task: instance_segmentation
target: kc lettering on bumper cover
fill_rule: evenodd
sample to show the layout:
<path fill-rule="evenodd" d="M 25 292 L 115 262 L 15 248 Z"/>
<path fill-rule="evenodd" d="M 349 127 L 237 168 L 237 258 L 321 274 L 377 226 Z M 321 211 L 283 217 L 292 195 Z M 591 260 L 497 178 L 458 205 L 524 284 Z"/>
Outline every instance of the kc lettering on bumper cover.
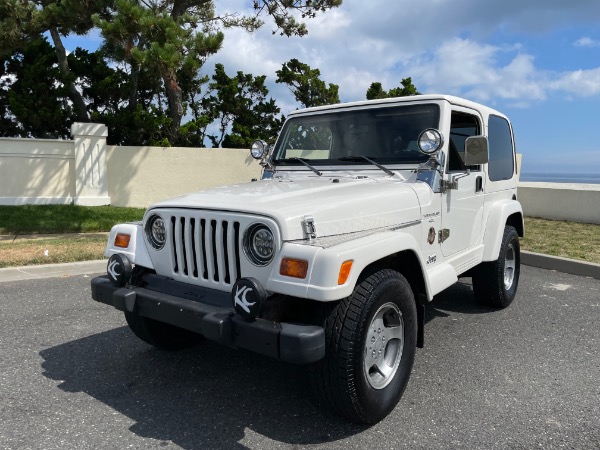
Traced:
<path fill-rule="evenodd" d="M 142 316 L 186 329 L 200 334 L 209 339 L 230 347 L 246 349 L 284 361 L 299 364 L 311 363 L 320 360 L 325 355 L 325 338 L 323 328 L 316 326 L 274 322 L 261 319 L 248 320 L 235 313 L 233 309 L 222 306 L 231 302 L 229 293 L 208 289 L 190 289 L 190 286 L 155 275 L 148 275 L 144 278 L 147 283 L 145 287 L 120 288 L 113 285 L 107 276 L 101 276 L 93 279 L 91 285 L 93 299 L 122 311 L 128 311 Z"/>

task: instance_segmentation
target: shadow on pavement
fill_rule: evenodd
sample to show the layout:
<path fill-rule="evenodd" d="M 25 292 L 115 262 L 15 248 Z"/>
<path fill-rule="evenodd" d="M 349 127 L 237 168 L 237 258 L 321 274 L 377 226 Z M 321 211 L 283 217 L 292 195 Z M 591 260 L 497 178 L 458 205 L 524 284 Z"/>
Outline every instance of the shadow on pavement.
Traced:
<path fill-rule="evenodd" d="M 130 430 L 138 435 L 162 441 L 171 441 L 184 448 L 244 448 L 239 442 L 248 430 L 276 441 L 302 445 L 334 441 L 362 432 L 365 428 L 348 423 L 316 405 L 310 392 L 305 368 L 282 363 L 257 355 L 222 347 L 207 341 L 195 348 L 173 353 L 160 351 L 142 344 L 125 326 L 47 349 L 41 352 L 45 377 L 63 382 L 57 387 L 66 392 L 84 392 L 135 421 Z"/>
<path fill-rule="evenodd" d="M 247 432 L 253 432 L 273 440 L 290 444 L 305 445 L 335 441 L 363 432 L 366 428 L 349 423 L 317 405 L 311 392 L 305 367 L 290 365 L 248 352 L 234 350 L 206 341 L 198 347 L 178 352 L 162 352 L 139 341 L 125 326 L 50 348 L 41 352 L 45 377 L 63 382 L 57 387 L 66 392 L 84 392 L 135 421 L 131 431 L 142 437 L 173 442 L 184 448 L 243 448 L 241 442 Z M 450 316 L 454 312 L 470 314 L 484 314 L 494 311 L 480 306 L 475 302 L 470 284 L 461 282 L 438 295 L 426 308 L 426 321 Z"/>
<path fill-rule="evenodd" d="M 477 303 L 474 296 L 470 278 L 466 279 L 461 279 L 455 284 L 440 293 L 434 297 L 433 301 L 426 305 L 425 316 L 426 323 L 437 317 L 449 317 L 451 312 L 466 314 L 483 314 L 494 313 L 497 309 L 484 306 Z"/>

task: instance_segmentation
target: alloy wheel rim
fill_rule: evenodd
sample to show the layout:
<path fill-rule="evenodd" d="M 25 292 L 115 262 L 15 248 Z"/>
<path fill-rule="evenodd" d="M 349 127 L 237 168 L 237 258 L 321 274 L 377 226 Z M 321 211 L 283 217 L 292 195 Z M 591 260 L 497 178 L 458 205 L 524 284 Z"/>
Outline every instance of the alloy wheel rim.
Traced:
<path fill-rule="evenodd" d="M 404 328 L 402 315 L 397 305 L 390 302 L 381 306 L 374 315 L 367 333 L 363 358 L 365 375 L 368 382 L 373 389 L 383 389 L 391 382 L 398 369 L 402 356 L 404 340 Z"/>
<path fill-rule="evenodd" d="M 515 275 L 516 267 L 516 259 L 514 247 L 511 243 L 507 250 L 505 258 L 504 269 L 504 284 L 505 290 L 510 290 L 513 284 Z"/>

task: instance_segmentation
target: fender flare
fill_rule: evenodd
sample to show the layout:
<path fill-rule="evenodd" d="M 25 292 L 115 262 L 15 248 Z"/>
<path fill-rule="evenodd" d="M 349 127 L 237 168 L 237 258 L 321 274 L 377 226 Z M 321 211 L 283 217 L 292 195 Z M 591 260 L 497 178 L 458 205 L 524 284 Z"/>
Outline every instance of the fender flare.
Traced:
<path fill-rule="evenodd" d="M 510 216 L 517 214 L 521 223 L 521 230 L 523 230 L 523 215 L 522 208 L 519 202 L 514 200 L 501 200 L 493 203 L 487 216 L 487 220 L 484 228 L 485 232 L 483 240 L 484 248 L 483 257 L 482 261 L 494 261 L 498 258 L 505 226 Z"/>
<path fill-rule="evenodd" d="M 143 228 L 141 224 L 133 223 L 127 223 L 125 224 L 118 224 L 112 227 L 109 236 L 104 255 L 108 257 L 116 253 L 126 256 L 132 264 L 140 265 L 149 269 L 155 269 L 149 255 L 144 238 Z M 120 233 L 131 235 L 128 248 L 115 247 L 114 243 L 116 235 Z"/>
<path fill-rule="evenodd" d="M 427 296 L 431 290 L 427 273 L 423 265 L 423 261 L 420 249 L 414 236 L 405 232 L 394 232 L 392 233 L 381 233 L 361 238 L 321 250 L 316 256 L 309 280 L 307 296 L 316 300 L 327 301 L 337 300 L 351 295 L 360 275 L 367 266 L 388 256 L 404 251 L 412 251 L 419 262 L 419 268 L 423 277 Z M 341 286 L 331 280 L 337 280 L 341 264 L 348 260 L 353 260 L 351 272 L 346 282 Z"/>

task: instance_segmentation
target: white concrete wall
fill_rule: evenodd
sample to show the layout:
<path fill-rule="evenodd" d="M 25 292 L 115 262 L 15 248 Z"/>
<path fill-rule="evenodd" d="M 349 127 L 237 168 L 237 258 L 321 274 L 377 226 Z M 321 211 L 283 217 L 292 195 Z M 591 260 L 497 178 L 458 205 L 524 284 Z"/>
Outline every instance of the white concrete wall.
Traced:
<path fill-rule="evenodd" d="M 536 217 L 559 220 L 566 220 L 579 222 L 600 224 L 600 185 L 596 184 L 543 183 L 539 182 L 521 182 L 518 186 L 518 199 L 521 203 L 526 216 Z"/>
<path fill-rule="evenodd" d="M 71 175 L 74 171 L 74 141 L 4 138 L 0 138 L 0 205 L 38 204 L 65 204 L 72 203 L 75 193 L 75 186 L 74 179 Z"/>
<path fill-rule="evenodd" d="M 245 149 L 217 149 L 138 147 L 115 147 L 106 145 L 107 130 L 104 125 L 76 123 L 71 128 L 73 140 L 51 140 L 0 138 L 0 205 L 65 203 L 145 207 L 153 203 L 182 194 L 221 185 L 244 182 L 260 177 L 261 167 Z M 518 197 L 527 216 L 600 224 L 600 184 L 531 183 L 523 182 L 518 184 Z M 517 155 L 520 170 L 521 155 Z"/>
<path fill-rule="evenodd" d="M 257 161 L 252 158 L 247 149 L 220 149 L 141 147 L 110 146 L 107 153 L 108 175 L 108 190 L 112 205 L 125 206 L 146 207 L 153 203 L 187 193 L 212 187 L 249 181 L 253 178 L 261 178 L 261 167 Z"/>
<path fill-rule="evenodd" d="M 7 205 L 34 204 L 67 204 L 71 203 L 94 206 L 110 204 L 106 179 L 106 147 L 107 127 L 101 124 L 74 123 L 71 128 L 72 140 L 55 140 L 0 138 L 0 204 Z"/>

